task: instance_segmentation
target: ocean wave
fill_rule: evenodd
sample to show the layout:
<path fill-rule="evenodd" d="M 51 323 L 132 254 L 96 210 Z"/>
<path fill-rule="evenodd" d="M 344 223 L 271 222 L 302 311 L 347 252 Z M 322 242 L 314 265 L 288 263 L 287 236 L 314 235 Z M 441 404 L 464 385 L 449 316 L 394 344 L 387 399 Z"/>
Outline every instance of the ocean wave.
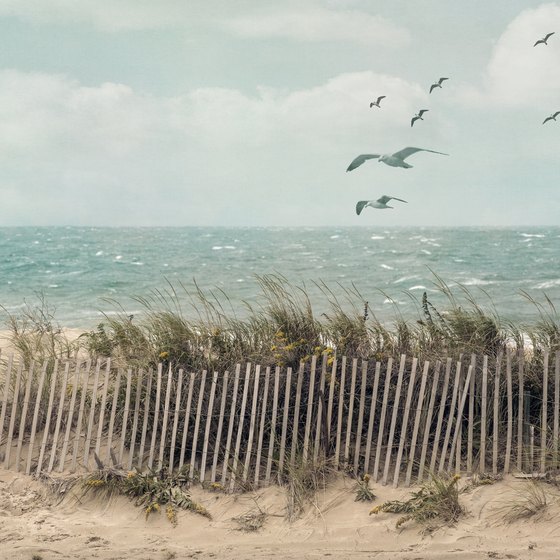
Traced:
<path fill-rule="evenodd" d="M 469 278 L 465 280 L 460 283 L 467 286 L 479 286 L 492 285 L 497 283 L 495 281 L 479 279 L 477 278 Z"/>
<path fill-rule="evenodd" d="M 369 238 L 372 240 L 381 240 L 385 239 L 385 236 L 382 236 L 374 235 Z"/>
<path fill-rule="evenodd" d="M 420 276 L 416 275 L 411 275 L 409 276 L 405 276 L 393 281 L 393 284 L 398 284 L 409 280 L 420 279 Z"/>
<path fill-rule="evenodd" d="M 426 290 L 427 288 L 425 286 L 421 285 L 416 285 L 409 288 L 408 289 L 409 291 L 420 290 Z"/>
<path fill-rule="evenodd" d="M 547 236 L 544 234 L 534 234 L 524 233 L 520 233 L 520 236 L 528 238 L 543 238 Z"/>
<path fill-rule="evenodd" d="M 533 286 L 533 289 L 538 289 L 540 290 L 545 289 L 549 289 L 558 286 L 560 286 L 560 278 L 543 282 Z"/>
<path fill-rule="evenodd" d="M 389 270 L 394 270 L 394 267 L 382 263 L 380 266 L 382 268 Z"/>

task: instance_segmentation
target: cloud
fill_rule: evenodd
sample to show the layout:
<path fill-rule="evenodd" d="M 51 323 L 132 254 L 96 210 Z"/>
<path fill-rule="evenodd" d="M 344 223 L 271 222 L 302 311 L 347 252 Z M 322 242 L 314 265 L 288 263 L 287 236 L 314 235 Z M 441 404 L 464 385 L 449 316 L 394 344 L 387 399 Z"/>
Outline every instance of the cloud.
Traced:
<path fill-rule="evenodd" d="M 319 8 L 309 9 L 299 7 L 293 10 L 257 13 L 236 17 L 225 23 L 226 27 L 241 36 L 252 38 L 283 38 L 303 42 L 335 41 L 350 42 L 368 45 L 401 46 L 406 45 L 410 39 L 408 31 L 379 16 L 371 15 L 363 11 L 330 9 Z"/>
<path fill-rule="evenodd" d="M 495 45 L 490 59 L 484 73 L 483 83 L 480 87 L 464 86 L 458 97 L 465 103 L 476 105 L 492 104 L 511 108 L 541 105 L 545 111 L 557 109 L 560 86 L 560 74 L 558 70 L 558 61 L 560 57 L 560 32 L 550 38 L 548 46 L 540 45 L 533 47 L 535 41 L 551 31 L 560 30 L 560 5 L 556 3 L 542 5 L 535 9 L 524 10 L 510 23 Z"/>
<path fill-rule="evenodd" d="M 382 149 L 389 151 L 402 147 L 402 135 L 408 134 L 410 114 L 426 99 L 424 88 L 396 77 L 368 72 L 343 74 L 311 89 L 290 91 L 262 88 L 249 95 L 227 88 L 198 88 L 175 97 L 149 96 L 122 84 L 106 83 L 89 88 L 66 76 L 5 70 L 0 72 L 0 188 L 4 194 L 0 215 L 1 223 L 51 223 L 160 224 L 255 223 L 269 215 L 271 201 L 276 201 L 275 223 L 286 223 L 310 220 L 306 209 L 315 203 L 318 190 L 326 195 L 338 192 L 346 166 L 357 150 Z M 368 108 L 373 93 L 387 95 L 382 111 Z"/>

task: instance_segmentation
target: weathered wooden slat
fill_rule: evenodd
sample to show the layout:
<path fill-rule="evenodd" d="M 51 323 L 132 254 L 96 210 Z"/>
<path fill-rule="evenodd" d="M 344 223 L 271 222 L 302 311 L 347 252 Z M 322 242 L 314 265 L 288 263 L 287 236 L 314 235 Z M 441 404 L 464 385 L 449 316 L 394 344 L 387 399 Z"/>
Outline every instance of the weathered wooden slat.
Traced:
<path fill-rule="evenodd" d="M 71 465 L 71 470 L 74 471 L 76 467 L 80 442 L 82 435 L 82 428 L 85 406 L 86 397 L 88 392 L 88 386 L 91 370 L 92 361 L 88 361 L 84 375 L 82 384 L 80 401 L 73 446 Z"/>
<path fill-rule="evenodd" d="M 285 455 L 287 432 L 289 413 L 289 409 L 291 393 L 291 385 L 292 367 L 287 368 L 285 393 L 282 423 L 282 427 L 280 447 L 279 456 L 278 471 L 280 477 L 283 471 Z"/>
<path fill-rule="evenodd" d="M 408 420 L 410 413 L 412 395 L 414 390 L 417 366 L 418 359 L 415 356 L 412 361 L 411 374 L 410 373 L 404 412 L 401 427 L 400 441 L 398 448 L 396 461 L 393 480 L 393 487 L 397 488 L 399 479 L 401 465 L 405 442 L 408 438 L 407 434 L 408 426 Z"/>
<path fill-rule="evenodd" d="M 153 379 L 153 370 L 151 369 L 148 371 L 146 388 L 144 400 L 144 407 L 142 423 L 141 439 L 139 449 L 137 465 L 140 471 L 144 462 L 144 453 L 146 441 L 149 418 L 150 407 L 150 403 L 152 399 L 151 391 Z"/>
<path fill-rule="evenodd" d="M 498 474 L 498 455 L 499 423 L 500 419 L 499 414 L 499 404 L 500 380 L 502 357 L 502 352 L 500 351 L 497 358 L 495 372 L 494 380 L 493 426 L 493 457 L 492 462 L 493 474 Z"/>
<path fill-rule="evenodd" d="M 517 469 L 521 472 L 523 469 L 523 432 L 524 422 L 523 418 L 524 404 L 524 349 L 523 347 L 518 350 L 518 407 L 517 430 Z"/>
<path fill-rule="evenodd" d="M 105 414 L 106 408 L 108 390 L 109 384 L 110 366 L 110 362 L 108 359 L 106 368 L 103 386 L 102 397 L 99 413 L 98 422 L 98 427 L 96 440 L 95 447 L 95 451 L 98 457 L 100 457 L 100 453 Z"/>
<path fill-rule="evenodd" d="M 59 362 L 55 360 L 52 373 L 49 380 L 50 384 L 49 398 L 47 410 L 47 414 L 44 427 L 43 435 L 38 462 L 36 470 L 37 477 L 42 471 L 42 465 L 48 438 L 50 431 L 50 424 L 52 412 L 54 398 L 57 381 Z"/>
<path fill-rule="evenodd" d="M 393 361 L 390 357 L 387 362 L 387 367 L 384 388 L 379 430 L 377 437 L 376 452 L 373 477 L 373 481 L 377 483 L 379 470 L 381 451 L 385 426 L 386 415 L 388 403 L 388 399 L 392 373 L 392 365 Z"/>
<path fill-rule="evenodd" d="M 418 396 L 418 400 L 416 406 L 416 411 L 413 428 L 412 440 L 410 444 L 410 449 L 408 457 L 408 462 L 405 483 L 407 487 L 410 485 L 412 475 L 412 471 L 415 459 L 415 448 L 420 426 L 421 415 L 423 411 L 423 406 L 425 390 L 427 379 L 430 363 L 425 360 L 421 380 L 421 384 Z"/>
<path fill-rule="evenodd" d="M 6 448 L 4 460 L 4 468 L 8 468 L 10 463 L 10 459 L 14 429 L 16 420 L 16 415 L 19 398 L 21 380 L 24 366 L 22 361 L 20 361 L 16 377 L 16 381 L 13 396 L 12 405 L 6 443 Z"/>
<path fill-rule="evenodd" d="M 154 407 L 154 417 L 151 425 L 152 429 L 148 463 L 148 468 L 152 470 L 155 453 L 155 448 L 158 432 L 158 425 L 160 412 L 161 392 L 163 372 L 163 367 L 162 363 L 158 363 L 157 373 L 156 396 Z"/>
<path fill-rule="evenodd" d="M 214 450 L 211 474 L 211 481 L 212 483 L 216 482 L 217 472 L 217 468 L 221 447 L 221 439 L 225 415 L 225 410 L 227 399 L 227 392 L 229 377 L 229 371 L 226 370 L 223 377 L 219 417 Z"/>
<path fill-rule="evenodd" d="M 278 413 L 278 404 L 280 380 L 280 369 L 277 365 L 275 369 L 275 376 L 273 398 L 273 403 L 270 432 L 267 462 L 265 476 L 265 483 L 267 486 L 270 482 L 276 437 L 276 429 Z"/>
<path fill-rule="evenodd" d="M 553 414 L 553 464 L 556 469 L 560 463 L 558 454 L 559 448 L 559 423 L 560 401 L 560 352 L 556 352 L 555 359 L 554 407 Z"/>
<path fill-rule="evenodd" d="M 264 429 L 266 418 L 266 413 L 270 380 L 270 367 L 267 367 L 265 371 L 265 382 L 263 390 L 263 393 L 260 405 L 260 417 L 257 444 L 257 452 L 255 464 L 254 483 L 256 488 L 258 486 L 259 482 L 263 445 Z"/>
<path fill-rule="evenodd" d="M 8 360 L 6 372 L 4 382 L 2 402 L 2 405 L 0 413 L 0 442 L 2 441 L 4 432 L 4 427 L 7 405 L 8 397 L 9 393 L 9 389 L 11 385 L 11 374 L 13 366 L 13 354 L 10 354 Z"/>
<path fill-rule="evenodd" d="M 180 407 L 182 398 L 182 386 L 184 374 L 184 370 L 180 367 L 178 374 L 174 415 L 173 421 L 171 443 L 170 447 L 169 460 L 169 468 L 172 473 L 174 469 L 175 452 L 175 448 L 177 441 L 177 433 L 179 422 Z M 226 374 L 227 377 L 227 371 Z"/>
<path fill-rule="evenodd" d="M 238 390 L 241 365 L 237 363 L 234 378 L 234 383 L 229 419 L 228 429 L 225 448 L 222 475 L 222 485 L 225 486 L 229 463 L 230 448 L 232 437 L 234 424 Z"/>
<path fill-rule="evenodd" d="M 506 447 L 504 462 L 504 473 L 507 474 L 510 472 L 510 463 L 512 446 L 513 426 L 513 405 L 512 382 L 512 351 L 508 347 L 506 354 L 506 373 L 507 395 L 507 424 Z"/>
<path fill-rule="evenodd" d="M 327 412 L 325 406 L 326 405 L 325 386 L 326 371 L 328 356 L 324 352 L 323 357 L 319 385 L 319 391 L 317 401 L 317 409 L 315 437 L 313 459 L 315 465 L 317 462 L 321 445 L 321 431 L 324 423 L 326 423 L 326 418 L 323 420 L 323 409 L 325 408 L 325 416 Z M 328 427 L 326 427 L 327 433 L 324 437 L 328 438 Z"/>
<path fill-rule="evenodd" d="M 330 446 L 331 439 L 332 423 L 332 412 L 334 403 L 334 399 L 336 382 L 337 365 L 338 361 L 337 358 L 335 358 L 332 365 L 331 374 L 329 385 L 329 392 L 327 412 L 327 424 L 328 432 L 326 436 L 327 440 Z"/>
<path fill-rule="evenodd" d="M 430 472 L 435 473 L 437 458 L 438 458 L 439 444 L 441 434 L 443 418 L 445 410 L 445 406 L 447 398 L 452 362 L 452 358 L 447 358 L 444 376 L 444 381 L 440 401 L 436 429 L 430 462 Z"/>
<path fill-rule="evenodd" d="M 476 364 L 477 356 L 473 353 L 471 356 L 471 365 L 475 373 L 471 377 L 469 392 L 468 424 L 467 435 L 467 473 L 472 475 L 473 469 L 473 456 L 474 434 L 474 428 L 475 420 L 474 416 L 476 380 Z"/>
<path fill-rule="evenodd" d="M 234 490 L 237 474 L 241 441 L 245 419 L 245 413 L 248 393 L 251 369 L 251 364 L 248 362 L 246 369 L 240 412 L 237 433 L 236 441 L 233 459 L 232 471 L 230 481 L 230 491 Z"/>
<path fill-rule="evenodd" d="M 187 396 L 187 400 L 183 422 L 182 438 L 180 455 L 179 460 L 179 470 L 183 468 L 186 451 L 186 445 L 188 436 L 188 432 L 190 421 L 190 413 L 191 407 L 194 388 L 195 374 L 194 372 L 191 372 L 189 378 L 189 386 Z"/>
<path fill-rule="evenodd" d="M 128 462 L 128 470 L 131 470 L 134 459 L 134 454 L 139 424 L 140 416 L 141 394 L 142 392 L 143 370 L 139 369 L 137 372 L 135 402 L 133 416 L 133 422 L 130 440 Z"/>
<path fill-rule="evenodd" d="M 457 362 L 454 382 L 452 392 L 452 398 L 450 408 L 450 412 L 446 428 L 438 472 L 443 472 L 447 455 L 447 451 L 451 433 L 455 412 L 461 372 L 461 362 Z"/>
<path fill-rule="evenodd" d="M 105 453 L 106 462 L 109 463 L 112 459 L 112 452 L 113 434 L 115 423 L 116 414 L 119 394 L 122 371 L 119 367 L 117 371 L 115 382 L 113 389 L 113 397 L 111 405 L 111 410 L 109 419 L 109 423 L 107 435 L 106 454 Z M 117 457 L 118 464 L 114 465 L 114 467 L 120 467 L 120 462 Z M 128 407 L 128 404 L 124 405 Z"/>
<path fill-rule="evenodd" d="M 346 365 L 347 361 L 346 356 L 343 356 L 341 363 L 341 374 L 338 405 L 338 414 L 335 449 L 334 468 L 337 469 L 339 464 L 341 443 L 342 426 L 344 405 L 345 399 Z"/>
<path fill-rule="evenodd" d="M 66 394 L 70 363 L 66 362 L 64 371 L 62 384 L 57 416 L 55 425 L 55 429 L 52 442 L 50 459 L 47 468 L 47 472 L 51 472 L 53 468 L 57 450 L 58 448 L 58 441 L 60 430 Z"/>
<path fill-rule="evenodd" d="M 467 395 L 469 391 L 470 380 L 473 374 L 473 369 L 472 365 L 469 365 L 466 378 L 464 384 L 463 389 L 458 400 L 457 412 L 455 428 L 449 455 L 448 470 L 451 470 L 453 461 L 454 459 L 456 463 L 456 471 L 459 472 L 460 468 L 460 453 L 461 443 L 462 423 L 463 413 L 466 401 Z M 458 449 L 459 453 L 454 456 L 454 452 Z"/>
<path fill-rule="evenodd" d="M 29 444 L 27 459 L 26 463 L 25 474 L 29 475 L 31 471 L 31 465 L 36 435 L 40 406 L 42 402 L 42 393 L 48 365 L 48 360 L 45 360 L 42 367 L 36 396 Z M 64 449 L 64 456 L 66 452 Z"/>
<path fill-rule="evenodd" d="M 205 478 L 206 464 L 208 452 L 208 448 L 211 424 L 212 424 L 212 417 L 215 394 L 217 383 L 218 373 L 216 370 L 213 374 L 210 391 L 210 395 L 207 412 L 202 454 L 200 470 L 200 483 L 204 482 Z"/>
<path fill-rule="evenodd" d="M 193 479 L 196 462 L 197 445 L 202 412 L 202 406 L 205 394 L 204 392 L 207 374 L 207 370 L 203 370 L 199 390 L 198 400 L 196 412 L 194 429 L 190 465 L 189 475 L 191 479 Z"/>
<path fill-rule="evenodd" d="M 352 361 L 352 365 L 351 384 L 349 400 L 348 413 L 346 425 L 346 436 L 344 452 L 344 463 L 347 468 L 349 463 L 350 451 L 350 444 L 352 433 L 353 417 L 355 396 L 355 392 L 357 373 L 357 360 L 355 357 Z"/>
<path fill-rule="evenodd" d="M 373 437 L 373 433 L 374 421 L 376 413 L 379 382 L 381 367 L 381 361 L 376 361 L 372 395 L 368 415 L 368 427 L 366 439 L 366 447 L 364 463 L 364 473 L 369 473 L 369 468 L 371 456 L 371 448 Z"/>
<path fill-rule="evenodd" d="M 361 445 L 363 425 L 367 379 L 367 373 L 368 361 L 364 360 L 362 363 L 362 372 L 360 396 L 357 428 L 355 440 L 354 463 L 354 473 L 356 476 L 359 468 L 359 461 L 361 449 Z"/>
<path fill-rule="evenodd" d="M 129 368 L 127 371 L 126 388 L 124 408 L 123 413 L 123 417 L 121 427 L 121 432 L 118 456 L 118 464 L 122 466 L 124 463 L 124 452 L 128 425 L 128 421 L 130 414 L 130 403 L 132 387 L 132 369 Z"/>
<path fill-rule="evenodd" d="M 90 412 L 87 426 L 83 462 L 84 467 L 88 468 L 89 462 L 90 447 L 96 406 L 97 402 L 97 394 L 99 381 L 99 377 L 101 365 L 101 360 L 98 358 L 95 371 L 90 407 Z M 109 361 L 107 364 L 107 369 L 109 366 Z M 87 388 L 83 389 L 87 391 Z"/>
<path fill-rule="evenodd" d="M 546 464 L 547 442 L 547 436 L 548 424 L 547 420 L 548 400 L 548 379 L 549 357 L 549 351 L 545 349 L 543 357 L 542 397 L 541 418 L 541 425 L 540 430 L 541 434 L 540 449 L 541 453 L 540 464 L 540 472 L 545 473 Z"/>
<path fill-rule="evenodd" d="M 23 403 L 18 434 L 18 440 L 16 453 L 15 468 L 16 472 L 19 472 L 21 454 L 23 443 L 25 436 L 25 429 L 31 389 L 31 384 L 33 379 L 34 367 L 34 363 L 32 361 L 27 375 L 26 386 Z"/>
<path fill-rule="evenodd" d="M 317 355 L 312 355 L 310 377 L 308 396 L 307 408 L 302 455 L 303 464 L 307 463 L 309 447 L 310 432 L 313 413 L 314 396 L 315 386 L 316 369 Z"/>
<path fill-rule="evenodd" d="M 393 409 L 386 454 L 382 484 L 386 485 L 387 483 L 391 461 L 392 450 L 394 439 L 397 419 L 399 411 L 400 395 L 402 386 L 404 370 L 406 363 L 406 355 L 401 355 L 401 356 L 396 389 L 393 405 Z"/>
<path fill-rule="evenodd" d="M 164 412 L 162 426 L 162 431 L 160 437 L 160 445 L 158 461 L 158 469 L 161 469 L 163 467 L 163 463 L 165 450 L 165 446 L 167 434 L 168 421 L 170 409 L 170 403 L 172 387 L 173 386 L 172 369 L 170 365 L 168 368 L 168 373 L 166 387 L 164 405 Z"/>
<path fill-rule="evenodd" d="M 423 479 L 425 463 L 427 455 L 428 445 L 433 415 L 436 400 L 441 364 L 439 359 L 436 363 L 429 402 L 424 429 L 421 455 L 419 465 L 418 476 L 417 481 L 420 483 Z"/>
<path fill-rule="evenodd" d="M 488 356 L 484 354 L 483 359 L 482 381 L 481 394 L 481 416 L 480 453 L 479 472 L 483 473 L 486 472 L 486 449 L 487 427 L 487 409 L 488 405 L 487 401 L 488 371 Z"/>
<path fill-rule="evenodd" d="M 295 405 L 293 419 L 292 441 L 290 459 L 290 466 L 293 470 L 295 463 L 297 450 L 299 427 L 299 423 L 301 399 L 302 387 L 304 372 L 304 366 L 303 362 L 300 362 L 296 390 Z"/>

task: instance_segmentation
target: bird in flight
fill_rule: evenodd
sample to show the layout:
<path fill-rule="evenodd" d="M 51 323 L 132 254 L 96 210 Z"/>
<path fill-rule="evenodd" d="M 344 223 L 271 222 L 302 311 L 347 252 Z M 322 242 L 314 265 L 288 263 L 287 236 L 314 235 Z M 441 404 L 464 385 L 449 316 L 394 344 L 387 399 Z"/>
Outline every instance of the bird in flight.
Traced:
<path fill-rule="evenodd" d="M 425 109 L 422 109 L 412 118 L 411 123 L 411 127 L 413 127 L 415 122 L 418 120 L 424 120 L 423 118 L 423 114 L 429 111 Z"/>
<path fill-rule="evenodd" d="M 352 161 L 347 169 L 347 172 L 351 171 L 361 165 L 366 161 L 370 159 L 374 159 L 378 158 L 378 161 L 393 167 L 411 168 L 413 166 L 404 161 L 408 157 L 416 152 L 423 151 L 444 155 L 450 155 L 448 154 L 428 149 L 413 147 L 407 147 L 392 154 L 363 154 L 358 156 Z"/>
<path fill-rule="evenodd" d="M 392 206 L 388 206 L 387 203 L 391 200 L 395 200 L 407 203 L 405 200 L 387 195 L 382 195 L 379 199 L 375 200 L 369 200 L 358 201 L 356 205 L 356 211 L 357 215 L 360 215 L 363 209 L 369 206 L 370 207 L 378 209 L 384 209 L 393 208 Z"/>
<path fill-rule="evenodd" d="M 370 108 L 374 107 L 375 106 L 379 108 L 380 108 L 380 101 L 386 97 L 387 96 L 383 95 L 377 98 L 377 100 L 370 103 Z"/>
<path fill-rule="evenodd" d="M 556 121 L 556 118 L 559 114 L 560 116 L 560 111 L 558 111 L 553 114 L 549 116 L 544 120 L 542 124 L 544 124 L 549 121 L 552 120 Z"/>
<path fill-rule="evenodd" d="M 545 37 L 536 41 L 534 45 L 534 47 L 538 45 L 538 44 L 542 44 L 547 45 L 548 43 L 547 44 L 548 39 L 556 32 L 549 32 L 551 33 L 547 33 Z"/>
<path fill-rule="evenodd" d="M 446 77 L 441 77 L 437 83 L 434 83 L 431 85 L 429 93 L 431 94 L 434 89 L 437 88 L 442 88 L 442 85 L 443 81 L 450 79 Z"/>

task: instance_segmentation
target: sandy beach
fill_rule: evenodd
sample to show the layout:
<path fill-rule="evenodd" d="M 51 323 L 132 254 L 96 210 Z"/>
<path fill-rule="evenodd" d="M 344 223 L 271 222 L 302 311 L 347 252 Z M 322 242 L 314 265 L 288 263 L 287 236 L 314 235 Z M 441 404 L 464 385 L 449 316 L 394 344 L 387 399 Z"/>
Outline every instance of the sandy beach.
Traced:
<path fill-rule="evenodd" d="M 134 558 L 140 560 L 169 560 L 173 558 L 221 559 L 230 558 L 251 560 L 265 558 L 292 559 L 349 558 L 408 559 L 448 558 L 469 559 L 492 558 L 547 559 L 557 557 L 559 496 L 552 486 L 545 486 L 550 505 L 538 516 L 508 525 L 501 522 L 503 507 L 520 499 L 520 492 L 527 483 L 511 477 L 489 486 L 479 486 L 460 497 L 467 514 L 454 527 L 442 527 L 428 534 L 421 526 L 409 523 L 398 529 L 394 527 L 398 515 L 386 513 L 368 516 L 372 503 L 356 502 L 351 478 L 339 476 L 307 506 L 301 518 L 290 524 L 285 519 L 285 490 L 276 486 L 245 494 L 224 495 L 193 488 L 192 495 L 212 512 L 212 520 L 187 512 L 180 512 L 176 528 L 169 523 L 164 514 L 153 514 L 146 521 L 143 510 L 122 496 L 106 500 L 88 495 L 83 499 L 79 485 L 64 497 L 52 495 L 43 482 L 3 469 L 0 473 L 0 559 L 87 559 L 116 560 Z M 258 511 L 265 513 L 263 527 L 255 532 L 242 532 L 234 518 Z M 406 497 L 410 490 L 375 486 L 376 505 L 385 500 Z"/>

